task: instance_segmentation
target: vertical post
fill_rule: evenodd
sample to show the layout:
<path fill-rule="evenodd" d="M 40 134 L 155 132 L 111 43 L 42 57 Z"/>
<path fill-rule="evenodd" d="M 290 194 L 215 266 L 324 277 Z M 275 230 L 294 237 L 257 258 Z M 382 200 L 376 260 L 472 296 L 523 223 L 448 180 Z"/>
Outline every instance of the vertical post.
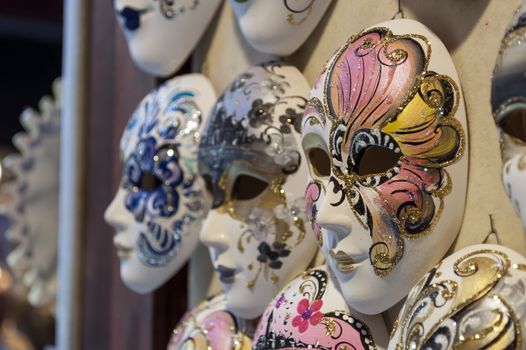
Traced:
<path fill-rule="evenodd" d="M 82 132 L 85 118 L 86 43 L 87 33 L 87 0 L 65 0 L 64 7 L 63 66 L 63 106 L 61 124 L 60 198 L 58 266 L 57 331 L 56 337 L 58 349 L 65 350 L 79 349 L 80 336 L 79 314 L 80 294 L 80 271 L 81 251 L 79 235 L 82 219 L 83 165 L 84 136 Z"/>

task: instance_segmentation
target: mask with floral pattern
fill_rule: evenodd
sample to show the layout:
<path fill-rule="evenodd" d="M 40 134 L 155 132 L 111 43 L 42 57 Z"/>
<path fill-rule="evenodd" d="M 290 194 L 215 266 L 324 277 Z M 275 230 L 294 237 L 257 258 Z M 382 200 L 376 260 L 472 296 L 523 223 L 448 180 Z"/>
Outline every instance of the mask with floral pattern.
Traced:
<path fill-rule="evenodd" d="M 269 305 L 261 318 L 254 337 L 253 350 L 308 348 L 328 350 L 370 350 L 377 349 L 375 342 L 379 342 L 380 348 L 387 343 L 387 332 L 381 315 L 369 316 L 350 311 L 338 290 L 325 266 L 322 266 L 304 273 L 295 279 L 281 291 L 277 295 Z"/>
<path fill-rule="evenodd" d="M 224 285 L 229 310 L 239 317 L 249 320 L 258 317 L 281 286 L 308 266 L 316 250 L 316 246 L 307 221 L 303 193 L 307 177 L 307 172 L 296 141 L 308 90 L 307 84 L 302 74 L 294 67 L 275 63 L 253 67 L 237 77 L 217 101 L 207 125 L 199 149 L 199 167 L 212 198 L 212 208 L 201 233 L 201 240 L 209 247 L 212 261 Z"/>

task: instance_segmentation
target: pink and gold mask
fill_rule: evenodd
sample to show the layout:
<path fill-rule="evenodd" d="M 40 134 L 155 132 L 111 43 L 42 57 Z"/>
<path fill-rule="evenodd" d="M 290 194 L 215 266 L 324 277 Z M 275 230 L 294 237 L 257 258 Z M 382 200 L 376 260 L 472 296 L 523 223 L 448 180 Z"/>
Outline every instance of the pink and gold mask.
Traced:
<path fill-rule="evenodd" d="M 401 35 L 387 27 L 372 28 L 355 36 L 330 59 L 311 93 L 311 97 L 304 114 L 303 127 L 303 147 L 310 163 L 312 181 L 307 188 L 308 208 L 329 264 L 342 284 L 348 281 L 356 270 L 365 266 L 378 277 L 383 278 L 391 274 L 405 254 L 408 243 L 421 241 L 435 231 L 442 231 L 445 225 L 437 226 L 444 216 L 453 215 L 453 201 L 458 201 L 456 211 L 462 212 L 465 190 L 466 164 L 451 174 L 449 168 L 460 160 L 465 148 L 465 131 L 458 117 L 461 94 L 455 79 L 457 74 L 443 45 L 433 36 L 434 41 L 438 41 L 438 53 L 432 56 L 431 33 L 417 22 L 405 19 L 385 23 L 402 29 Z M 440 250 L 444 255 L 460 227 L 461 214 L 457 217 L 454 224 L 448 226 L 448 237 Z M 446 199 L 452 192 L 456 181 L 461 182 L 457 193 L 446 214 Z M 424 263 L 428 258 L 425 243 L 416 253 Z M 413 271 L 409 280 L 415 282 L 418 275 Z M 413 26 L 419 31 L 404 31 Z"/>

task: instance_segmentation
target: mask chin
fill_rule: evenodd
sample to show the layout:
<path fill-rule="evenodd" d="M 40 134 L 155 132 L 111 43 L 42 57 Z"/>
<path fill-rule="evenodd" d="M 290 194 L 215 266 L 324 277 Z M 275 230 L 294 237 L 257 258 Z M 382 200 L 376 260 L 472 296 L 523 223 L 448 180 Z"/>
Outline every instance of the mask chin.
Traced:
<path fill-rule="evenodd" d="M 295 1 L 291 0 L 277 1 L 255 0 L 249 1 L 229 0 L 240 26 L 242 33 L 250 45 L 260 52 L 274 55 L 287 56 L 293 53 L 305 42 L 316 27 L 331 3 L 331 0 L 317 1 L 312 0 L 302 1 Z M 273 25 L 268 26 L 268 18 L 274 18 Z"/>
<path fill-rule="evenodd" d="M 192 52 L 213 18 L 215 12 L 221 2 L 220 0 L 209 0 L 205 3 L 193 0 L 183 1 L 177 1 L 174 6 L 165 0 L 151 1 L 153 0 L 143 1 L 138 5 L 136 1 L 128 0 L 116 0 L 114 6 L 116 15 L 126 38 L 131 57 L 137 66 L 142 70 L 151 75 L 165 77 L 172 75 L 182 66 Z"/>

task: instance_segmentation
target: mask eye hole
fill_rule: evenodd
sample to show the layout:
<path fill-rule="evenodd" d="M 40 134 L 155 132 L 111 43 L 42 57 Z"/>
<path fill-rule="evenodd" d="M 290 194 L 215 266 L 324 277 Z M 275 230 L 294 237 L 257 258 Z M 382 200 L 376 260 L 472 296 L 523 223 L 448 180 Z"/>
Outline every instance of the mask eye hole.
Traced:
<path fill-rule="evenodd" d="M 214 189 L 213 180 L 212 182 L 212 178 L 210 175 L 206 175 L 206 174 L 202 176 L 204 180 L 206 189 L 209 194 L 213 195 Z"/>
<path fill-rule="evenodd" d="M 526 143 L 526 109 L 519 108 L 521 109 L 516 109 L 507 114 L 500 122 L 499 125 L 506 134 L 521 141 Z"/>
<path fill-rule="evenodd" d="M 360 176 L 366 176 L 380 173 L 384 173 L 394 167 L 398 162 L 400 158 L 400 154 L 388 148 L 373 145 L 365 148 L 361 151 L 357 158 L 355 172 Z"/>
<path fill-rule="evenodd" d="M 142 175 L 139 186 L 141 190 L 152 192 L 154 191 L 162 185 L 162 181 L 155 175 L 151 172 L 147 171 L 144 171 Z"/>
<path fill-rule="evenodd" d="M 315 176 L 320 177 L 326 177 L 330 176 L 331 170 L 330 160 L 329 156 L 325 150 L 321 148 L 316 147 L 309 150 L 308 153 L 309 161 L 311 165 L 312 170 Z"/>
<path fill-rule="evenodd" d="M 268 183 L 264 181 L 253 176 L 247 175 L 240 175 L 236 180 L 233 187 L 231 195 L 231 199 L 242 200 L 248 200 L 253 199 L 257 197 L 263 193 L 268 186 Z"/>

